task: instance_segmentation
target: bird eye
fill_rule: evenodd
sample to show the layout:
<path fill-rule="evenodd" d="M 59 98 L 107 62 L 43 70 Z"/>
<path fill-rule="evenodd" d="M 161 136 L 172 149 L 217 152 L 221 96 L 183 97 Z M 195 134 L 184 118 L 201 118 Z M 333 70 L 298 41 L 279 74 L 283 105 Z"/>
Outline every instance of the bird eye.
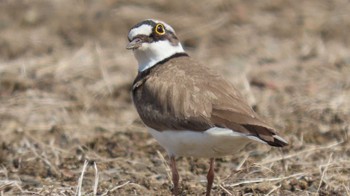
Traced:
<path fill-rule="evenodd" d="M 163 25 L 161 24 L 157 24 L 155 28 L 155 32 L 159 35 L 161 35 L 165 34 L 165 30 Z"/>

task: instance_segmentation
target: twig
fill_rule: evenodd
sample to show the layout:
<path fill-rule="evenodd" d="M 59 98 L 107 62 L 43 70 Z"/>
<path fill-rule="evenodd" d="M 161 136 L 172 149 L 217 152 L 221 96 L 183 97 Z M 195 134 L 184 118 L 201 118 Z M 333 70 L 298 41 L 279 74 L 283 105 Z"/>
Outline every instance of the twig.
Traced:
<path fill-rule="evenodd" d="M 220 184 L 219 183 L 219 187 L 225 192 L 229 195 L 231 196 L 234 195 L 230 192 L 224 187 Z"/>
<path fill-rule="evenodd" d="M 94 162 L 95 176 L 95 181 L 93 189 L 94 196 L 98 195 L 97 194 L 97 191 L 99 179 L 99 175 L 97 166 L 96 162 Z"/>
<path fill-rule="evenodd" d="M 283 185 L 278 185 L 280 186 L 276 186 L 265 195 L 268 196 L 281 187 Z"/>
<path fill-rule="evenodd" d="M 248 158 L 249 156 L 249 152 L 242 160 L 239 164 L 236 169 L 236 171 L 239 171 Z"/>
<path fill-rule="evenodd" d="M 121 188 L 126 185 L 130 183 L 130 181 L 128 181 L 111 189 L 106 191 L 106 192 L 101 195 L 101 196 L 105 196 L 112 192 L 113 192 L 118 189 Z"/>
<path fill-rule="evenodd" d="M 327 171 L 331 161 L 333 153 L 331 153 L 328 161 L 327 164 L 326 164 L 321 176 L 321 177 L 318 188 L 316 192 L 319 193 L 319 191 L 321 187 L 323 180 L 324 177 L 326 172 Z M 320 168 L 321 170 L 322 165 Z"/>
<path fill-rule="evenodd" d="M 110 190 L 112 192 L 120 188 L 121 188 L 130 183 L 130 181 L 128 181 L 124 183 L 115 187 Z"/>
<path fill-rule="evenodd" d="M 77 196 L 81 196 L 82 184 L 85 171 L 88 164 L 88 162 L 89 161 L 85 160 L 82 170 L 81 174 L 79 178 L 78 183 L 76 194 Z"/>
<path fill-rule="evenodd" d="M 279 181 L 294 177 L 306 175 L 303 173 L 298 173 L 296 174 L 290 175 L 290 176 L 274 178 L 270 178 L 256 179 L 251 180 L 243 181 L 240 182 L 227 185 L 224 186 L 226 187 L 234 187 L 239 186 L 245 184 L 258 183 L 262 182 L 266 182 Z"/>

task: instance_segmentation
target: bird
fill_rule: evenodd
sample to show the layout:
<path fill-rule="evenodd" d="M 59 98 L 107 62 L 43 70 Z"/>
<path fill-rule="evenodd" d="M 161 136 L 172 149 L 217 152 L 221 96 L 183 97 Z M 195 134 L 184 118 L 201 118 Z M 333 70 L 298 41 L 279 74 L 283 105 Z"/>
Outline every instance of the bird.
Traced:
<path fill-rule="evenodd" d="M 147 127 L 149 132 L 166 151 L 170 159 L 169 164 L 171 168 L 173 186 L 172 191 L 173 195 L 179 195 L 179 176 L 175 158 L 182 157 L 209 158 L 209 168 L 207 176 L 206 196 L 210 195 L 214 179 L 214 163 L 217 158 L 237 153 L 250 143 L 255 142 L 266 144 L 275 147 L 285 147 L 289 143 L 279 135 L 277 131 L 260 117 L 249 105 L 238 90 L 227 80 L 211 69 L 209 65 L 198 62 L 186 53 L 173 28 L 168 24 L 160 20 L 152 19 L 146 19 L 133 26 L 128 33 L 128 43 L 125 49 L 132 50 L 138 64 L 138 73 L 132 85 L 131 91 L 133 103 L 143 123 Z"/>

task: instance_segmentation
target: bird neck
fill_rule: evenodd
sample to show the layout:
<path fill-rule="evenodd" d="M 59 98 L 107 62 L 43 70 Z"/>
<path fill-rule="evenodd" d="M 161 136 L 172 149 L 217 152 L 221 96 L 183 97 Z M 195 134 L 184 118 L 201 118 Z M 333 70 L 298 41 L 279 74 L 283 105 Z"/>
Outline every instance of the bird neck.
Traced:
<path fill-rule="evenodd" d="M 142 72 L 152 67 L 163 60 L 168 58 L 177 53 L 185 53 L 185 52 L 180 42 L 179 42 L 175 45 L 171 44 L 168 40 L 163 40 L 159 41 L 150 43 L 143 43 L 142 47 L 136 50 L 134 50 L 134 54 L 138 62 L 139 67 L 138 68 L 139 72 Z"/>

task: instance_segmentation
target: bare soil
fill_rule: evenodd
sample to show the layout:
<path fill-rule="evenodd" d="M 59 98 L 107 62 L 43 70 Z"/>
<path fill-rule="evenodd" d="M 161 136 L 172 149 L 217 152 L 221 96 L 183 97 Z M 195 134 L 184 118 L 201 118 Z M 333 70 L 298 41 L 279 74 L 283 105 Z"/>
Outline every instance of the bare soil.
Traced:
<path fill-rule="evenodd" d="M 262 145 L 250 146 L 239 154 L 217 160 L 215 182 L 212 195 L 350 195 L 350 48 L 350 3 L 345 0 L 328 1 L 324 0 L 294 1 L 290 0 L 249 1 L 239 0 L 170 1 L 158 0 L 141 1 L 111 0 L 76 0 L 44 1 L 2 0 L 0 4 L 0 195 L 74 195 L 78 193 L 85 195 L 169 195 L 171 190 L 166 153 L 147 132 L 131 103 L 130 92 L 131 84 L 137 73 L 137 64 L 131 52 L 125 49 L 129 27 L 146 18 L 156 18 L 167 22 L 175 28 L 181 41 L 190 55 L 221 73 L 226 78 L 239 85 L 247 81 L 250 85 L 247 95 L 259 113 L 278 129 L 290 145 L 281 150 Z M 178 158 L 178 166 L 181 178 L 181 195 L 203 195 L 205 191 L 208 159 Z"/>

